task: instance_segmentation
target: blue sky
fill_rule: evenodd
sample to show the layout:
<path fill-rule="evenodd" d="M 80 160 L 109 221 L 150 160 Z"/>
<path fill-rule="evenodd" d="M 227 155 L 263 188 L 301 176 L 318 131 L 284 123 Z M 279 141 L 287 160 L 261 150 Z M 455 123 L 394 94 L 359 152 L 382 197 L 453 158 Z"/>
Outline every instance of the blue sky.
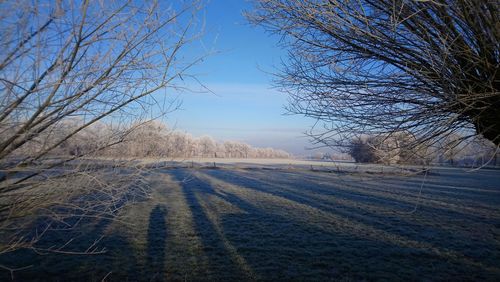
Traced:
<path fill-rule="evenodd" d="M 246 142 L 255 146 L 280 148 L 296 154 L 308 154 L 303 148 L 312 146 L 304 135 L 315 120 L 295 115 L 284 115 L 287 96 L 272 88 L 272 77 L 269 73 L 279 66 L 280 60 L 286 56 L 286 51 L 277 46 L 279 38 L 266 33 L 262 28 L 250 25 L 242 15 L 243 11 L 252 9 L 251 3 L 244 0 L 210 0 L 204 9 L 205 31 L 202 40 L 188 50 L 193 53 L 205 50 L 216 50 L 217 54 L 212 55 L 190 72 L 197 74 L 197 78 L 214 93 L 194 93 L 184 92 L 179 96 L 182 101 L 181 109 L 169 114 L 166 119 L 169 124 L 179 130 L 188 132 L 196 136 L 209 135 L 218 140 L 234 140 Z M 200 89 L 196 86 L 191 88 Z"/>

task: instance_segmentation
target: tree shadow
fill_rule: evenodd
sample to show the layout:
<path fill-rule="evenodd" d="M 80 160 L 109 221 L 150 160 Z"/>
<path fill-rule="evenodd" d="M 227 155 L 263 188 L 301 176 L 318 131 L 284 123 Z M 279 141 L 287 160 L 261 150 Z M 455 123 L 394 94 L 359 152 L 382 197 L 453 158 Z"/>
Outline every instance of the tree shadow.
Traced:
<path fill-rule="evenodd" d="M 212 280 L 232 281 L 236 280 L 240 281 L 249 279 L 249 273 L 246 273 L 237 263 L 231 253 L 224 244 L 225 237 L 217 231 L 216 226 L 212 222 L 204 210 L 202 203 L 198 200 L 197 195 L 204 198 L 210 195 L 214 196 L 218 196 L 211 185 L 197 178 L 190 175 L 189 170 L 183 169 L 175 169 L 168 172 L 175 178 L 181 182 L 184 196 L 192 214 L 194 224 L 194 228 L 203 246 L 202 252 L 200 255 L 206 257 L 204 269 L 201 265 L 198 273 L 195 274 L 195 279 Z"/>
<path fill-rule="evenodd" d="M 443 270 L 441 278 L 452 277 L 491 278 L 498 274 L 485 268 L 474 266 L 458 260 L 452 263 L 445 258 L 425 248 L 404 247 L 362 236 L 363 230 L 358 234 L 332 233 L 296 222 L 292 219 L 273 214 L 277 207 L 262 208 L 244 200 L 234 193 L 221 190 L 218 196 L 243 210 L 243 213 L 227 215 L 222 222 L 227 238 L 246 258 L 249 264 L 258 272 L 264 269 L 262 273 L 266 278 L 281 273 L 292 265 L 296 264 L 293 268 L 298 269 L 298 273 L 313 271 L 316 278 L 331 278 L 332 272 L 341 275 L 336 278 L 349 277 L 363 279 L 367 277 L 379 279 L 399 279 L 405 277 L 411 280 L 419 278 L 418 273 L 412 270 L 418 268 L 429 277 L 433 277 L 434 268 Z M 405 221 L 401 218 L 386 218 L 368 213 L 362 209 L 335 204 L 314 196 L 319 183 L 286 182 L 285 177 L 273 174 L 271 183 L 242 176 L 233 171 L 205 171 L 204 173 L 226 183 L 236 185 L 242 189 L 242 193 L 256 191 L 279 197 L 344 217 L 354 224 L 359 223 L 387 232 L 425 243 L 456 250 L 461 253 L 467 251 L 466 245 L 470 243 L 470 239 L 446 230 Z M 475 242 L 476 246 L 480 249 L 472 252 L 486 252 L 494 258 L 498 256 L 485 245 Z M 473 253 L 467 253 L 474 259 L 490 265 L 496 259 L 485 259 Z M 271 272 L 266 271 L 265 261 L 270 265 L 279 261 L 282 265 Z M 298 264 L 295 259 L 281 261 L 280 257 L 294 257 L 303 260 Z M 360 199 L 346 193 L 341 193 L 340 197 L 351 197 L 355 201 Z M 266 246 L 256 257 L 255 250 L 260 246 Z M 371 264 L 362 269 L 357 266 L 365 263 Z M 318 264 L 312 263 L 311 256 L 318 260 Z M 273 185 L 275 179 L 283 185 Z M 388 203 L 374 201 L 378 205 Z M 278 280 L 283 276 L 273 276 Z M 301 250 L 308 256 L 301 255 Z M 362 200 L 367 201 L 368 197 Z"/>
<path fill-rule="evenodd" d="M 165 262 L 166 248 L 167 228 L 165 218 L 167 211 L 163 205 L 156 205 L 152 210 L 150 214 L 149 221 L 147 239 L 147 244 L 146 259 L 147 265 L 144 270 L 148 270 L 147 276 L 149 276 L 150 280 L 157 281 L 165 281 Z"/>
<path fill-rule="evenodd" d="M 312 226 L 267 209 L 262 209 L 230 192 L 217 190 L 205 181 L 190 175 L 188 170 L 171 170 L 170 172 L 177 180 L 181 181 L 187 202 L 191 209 L 196 231 L 203 245 L 203 255 L 207 257 L 209 269 L 204 273 L 197 273 L 195 279 L 220 280 L 249 280 L 253 279 L 276 280 L 304 280 L 363 279 L 367 277 L 390 280 L 399 277 L 389 272 L 370 275 L 369 270 L 383 268 L 384 261 L 379 253 L 380 249 L 390 250 L 391 254 L 403 250 L 408 253 L 421 253 L 420 251 L 396 246 L 390 243 L 359 237 L 354 234 L 347 235 Z M 219 213 L 217 222 L 213 223 L 205 212 L 201 201 L 209 200 L 214 196 L 239 209 L 238 213 Z M 252 273 L 246 273 L 234 259 L 235 253 Z M 361 263 L 367 257 L 379 262 L 367 268 Z M 233 252 L 228 249 L 229 245 Z"/>
<path fill-rule="evenodd" d="M 216 191 L 216 196 L 241 210 L 241 212 L 224 215 L 220 221 L 221 227 L 224 231 L 225 237 L 254 272 L 258 279 L 269 280 L 299 280 L 325 281 L 332 280 L 349 280 L 378 279 L 393 280 L 399 277 L 389 272 L 374 274 L 369 272 L 375 269 L 382 269 L 384 261 L 378 251 L 384 249 L 391 253 L 398 252 L 403 249 L 407 252 L 419 253 L 407 248 L 401 248 L 385 242 L 359 237 L 355 234 L 346 234 L 330 231 L 301 222 L 291 217 L 285 216 L 273 207 L 265 208 L 259 207 L 257 203 L 247 201 L 232 192 L 224 191 Z M 367 267 L 364 263 L 368 257 L 376 262 Z"/>

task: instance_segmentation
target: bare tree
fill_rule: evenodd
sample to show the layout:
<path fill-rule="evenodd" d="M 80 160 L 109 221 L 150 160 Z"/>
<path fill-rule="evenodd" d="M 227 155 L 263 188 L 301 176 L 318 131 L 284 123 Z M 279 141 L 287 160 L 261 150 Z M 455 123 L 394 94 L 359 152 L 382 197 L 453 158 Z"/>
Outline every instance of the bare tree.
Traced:
<path fill-rule="evenodd" d="M 361 136 L 351 141 L 349 153 L 356 162 L 392 164 L 427 164 L 431 161 L 427 158 L 431 155 L 428 151 L 428 145 L 424 143 L 419 144 L 415 144 L 415 138 L 410 134 L 406 132 L 399 132 L 390 135 L 392 136 Z"/>
<path fill-rule="evenodd" d="M 359 137 L 360 138 L 353 139 L 351 142 L 350 148 L 349 149 L 349 153 L 355 161 L 355 162 L 362 163 L 373 163 L 377 162 L 377 160 L 372 146 L 370 146 L 369 141 L 367 138 L 363 138 Z"/>
<path fill-rule="evenodd" d="M 361 0 L 357 1 L 337 0 L 256 0 L 256 11 L 247 16 L 252 22 L 282 36 L 281 45 L 288 49 L 288 57 L 284 60 L 282 71 L 277 73 L 277 85 L 290 96 L 289 111 L 315 118 L 323 122 L 324 127 L 311 130 L 310 134 L 316 141 L 324 144 L 345 146 L 360 134 L 389 136 L 400 131 L 412 132 L 416 143 L 438 140 L 457 131 L 467 135 L 482 135 L 498 146 L 500 142 L 500 79 L 499 75 L 500 53 L 499 5 L 497 1 L 487 0 Z"/>
<path fill-rule="evenodd" d="M 126 199 L 130 199 L 129 188 L 140 180 L 141 171 L 129 171 L 121 178 L 114 177 L 120 164 L 105 162 L 85 161 L 82 157 L 93 156 L 123 141 L 135 127 L 128 126 L 136 120 L 170 110 L 169 105 L 161 106 L 158 98 L 177 86 L 178 79 L 190 78 L 188 70 L 203 57 L 190 58 L 183 55 L 184 48 L 197 37 L 196 17 L 200 7 L 198 1 L 184 1 L 168 7 L 156 1 L 139 2 L 133 1 L 22 1 L 1 1 L 0 6 L 0 160 L 0 254 L 22 247 L 32 247 L 38 236 L 25 237 L 17 231 L 30 224 L 28 218 L 44 214 L 39 210 L 45 210 L 54 220 L 62 222 L 68 217 L 79 215 L 111 217 Z M 70 154 L 62 154 L 60 148 L 71 147 Z M 55 212 L 65 210 L 65 214 Z"/>
<path fill-rule="evenodd" d="M 201 152 L 200 153 L 202 157 L 211 157 L 215 156 L 216 143 L 214 139 L 212 137 L 208 136 L 202 136 L 198 141 Z"/>

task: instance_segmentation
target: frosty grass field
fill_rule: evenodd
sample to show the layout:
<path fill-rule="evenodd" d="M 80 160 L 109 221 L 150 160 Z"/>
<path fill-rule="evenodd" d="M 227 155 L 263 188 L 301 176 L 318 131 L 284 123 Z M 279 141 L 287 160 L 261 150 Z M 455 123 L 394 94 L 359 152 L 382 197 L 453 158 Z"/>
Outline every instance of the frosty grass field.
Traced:
<path fill-rule="evenodd" d="M 426 175 L 402 176 L 376 166 L 360 168 L 345 163 L 346 170 L 318 163 L 299 162 L 287 164 L 250 162 L 246 165 L 235 165 L 230 163 L 210 165 L 211 159 L 203 168 L 193 163 L 170 168 L 158 167 L 148 174 L 152 194 L 150 198 L 126 206 L 119 216 L 119 221 L 92 220 L 82 229 L 51 234 L 40 244 L 52 244 L 72 236 L 76 238 L 67 249 L 88 245 L 103 235 L 99 245 L 108 251 L 101 255 L 74 255 L 56 254 L 36 255 L 30 251 L 19 251 L 3 258 L 0 262 L 15 266 L 32 266 L 15 274 L 15 280 L 116 280 L 306 280 L 473 280 L 500 280 L 500 170 L 486 169 L 471 172 L 464 169 L 434 168 Z M 0 281 L 10 280 L 10 272 L 0 271 Z"/>

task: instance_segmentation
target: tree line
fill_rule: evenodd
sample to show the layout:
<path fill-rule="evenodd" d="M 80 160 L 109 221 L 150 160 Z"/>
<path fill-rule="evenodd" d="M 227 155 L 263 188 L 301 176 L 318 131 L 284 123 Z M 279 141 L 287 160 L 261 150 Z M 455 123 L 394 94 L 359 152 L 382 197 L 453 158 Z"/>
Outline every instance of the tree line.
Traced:
<path fill-rule="evenodd" d="M 348 152 L 357 163 L 405 164 L 428 165 L 432 163 L 454 165 L 465 165 L 472 166 L 491 165 L 496 166 L 499 153 L 496 146 L 490 141 L 480 136 L 466 136 L 458 134 L 449 135 L 445 138 L 422 143 L 415 144 L 415 137 L 407 132 L 399 132 L 395 134 L 382 136 L 375 136 L 365 135 L 351 140 L 351 144 L 348 148 Z"/>
<path fill-rule="evenodd" d="M 120 140 L 115 140 L 113 126 L 102 123 L 84 129 L 70 139 L 64 142 L 53 152 L 53 156 L 99 156 L 115 158 L 127 157 L 132 158 L 189 158 L 193 157 L 216 158 L 288 158 L 292 156 L 287 151 L 271 148 L 257 148 L 243 142 L 233 141 L 218 142 L 210 136 L 193 137 L 190 133 L 169 129 L 165 122 L 157 121 L 149 121 L 133 123 L 126 128 L 120 128 L 120 132 L 128 131 L 129 133 Z M 75 120 L 61 125 L 56 131 L 63 136 L 66 131 L 72 131 L 74 127 L 78 127 L 80 122 Z M 30 153 L 29 150 L 43 150 L 43 143 L 36 142 L 27 147 L 24 153 Z"/>

